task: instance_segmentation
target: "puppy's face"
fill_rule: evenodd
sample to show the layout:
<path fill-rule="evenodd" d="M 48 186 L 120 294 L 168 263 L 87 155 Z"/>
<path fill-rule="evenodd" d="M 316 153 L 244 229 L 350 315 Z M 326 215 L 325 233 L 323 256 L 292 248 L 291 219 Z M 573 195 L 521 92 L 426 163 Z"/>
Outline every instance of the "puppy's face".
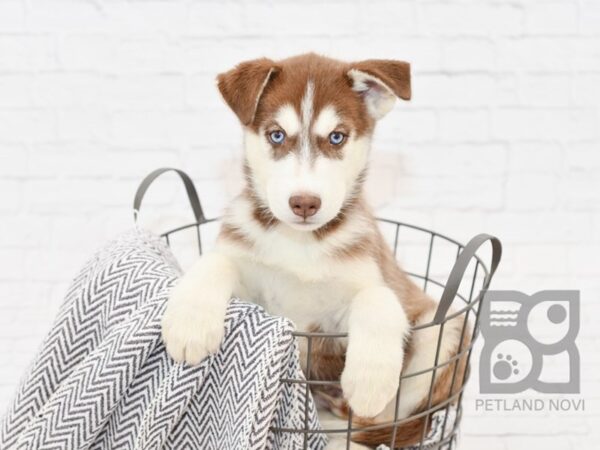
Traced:
<path fill-rule="evenodd" d="M 319 229 L 343 213 L 344 206 L 352 202 L 359 193 L 367 164 L 371 138 L 375 122 L 390 110 L 397 96 L 406 99 L 410 97 L 410 77 L 408 63 L 374 60 L 351 64 L 309 54 L 277 62 L 265 59 L 243 63 L 218 78 L 221 92 L 244 126 L 245 141 L 246 173 L 259 209 L 295 229 L 309 231 Z"/>

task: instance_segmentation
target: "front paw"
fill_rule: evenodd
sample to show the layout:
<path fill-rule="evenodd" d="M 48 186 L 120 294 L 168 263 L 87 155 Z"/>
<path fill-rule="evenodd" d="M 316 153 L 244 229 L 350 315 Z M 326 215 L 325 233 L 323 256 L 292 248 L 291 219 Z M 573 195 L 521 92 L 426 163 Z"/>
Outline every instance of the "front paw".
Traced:
<path fill-rule="evenodd" d="M 177 362 L 186 362 L 192 365 L 197 365 L 207 356 L 218 351 L 224 335 L 224 308 L 215 307 L 220 302 L 226 305 L 227 299 L 220 299 L 216 302 L 204 301 L 199 302 L 198 300 L 214 294 L 203 289 L 197 290 L 187 288 L 183 282 L 173 290 L 162 319 L 162 338 L 169 355 Z"/>
<path fill-rule="evenodd" d="M 352 300 L 348 324 L 349 334 L 345 365 L 341 378 L 341 385 L 346 399 L 354 412 L 362 417 L 373 417 L 381 413 L 396 394 L 403 362 L 405 338 L 409 329 L 409 324 L 405 313 L 394 292 L 386 286 L 377 286 L 361 290 Z"/>
<path fill-rule="evenodd" d="M 341 385 L 345 398 L 355 414 L 362 417 L 374 417 L 381 413 L 394 397 L 397 392 L 402 365 L 402 356 L 398 358 L 397 353 L 386 358 L 380 350 L 375 352 L 365 353 L 361 356 L 357 355 L 347 355 L 346 363 L 341 378 Z"/>

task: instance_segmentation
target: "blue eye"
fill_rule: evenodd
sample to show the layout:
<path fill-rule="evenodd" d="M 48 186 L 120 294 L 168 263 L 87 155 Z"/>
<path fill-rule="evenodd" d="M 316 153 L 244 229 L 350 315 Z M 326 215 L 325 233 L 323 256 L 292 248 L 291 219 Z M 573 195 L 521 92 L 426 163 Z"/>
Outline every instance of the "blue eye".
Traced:
<path fill-rule="evenodd" d="M 286 137 L 284 132 L 280 130 L 276 130 L 269 133 L 269 139 L 272 143 L 277 145 L 283 143 Z"/>
<path fill-rule="evenodd" d="M 331 132 L 329 136 L 329 142 L 333 145 L 337 145 L 335 146 L 342 144 L 344 141 L 346 136 L 343 133 L 339 132 Z"/>

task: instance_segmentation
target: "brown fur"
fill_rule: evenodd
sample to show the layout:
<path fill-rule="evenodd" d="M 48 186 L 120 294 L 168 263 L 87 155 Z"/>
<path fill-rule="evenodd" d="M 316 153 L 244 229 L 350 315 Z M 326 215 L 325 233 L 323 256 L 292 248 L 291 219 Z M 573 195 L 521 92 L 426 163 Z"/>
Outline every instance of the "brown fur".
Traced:
<path fill-rule="evenodd" d="M 367 60 L 353 64 L 353 68 L 369 74 L 381 80 L 400 98 L 407 100 L 411 99 L 410 69 L 410 64 L 401 61 L 387 60 Z"/>
<path fill-rule="evenodd" d="M 424 416 L 404 423 L 398 427 L 397 433 L 394 442 L 393 448 L 400 448 L 409 446 L 419 442 L 423 434 L 423 431 L 426 427 L 425 437 L 430 428 L 430 424 Z M 352 435 L 352 440 L 357 443 L 371 447 L 375 447 L 381 444 L 390 444 L 393 436 L 393 426 L 382 428 L 367 431 L 359 432 Z M 374 421 L 367 419 L 359 419 L 352 422 L 359 427 L 365 427 L 377 425 Z"/>
<path fill-rule="evenodd" d="M 271 60 L 264 58 L 241 63 L 233 69 L 225 73 L 221 74 L 217 77 L 218 87 L 224 99 L 237 116 L 242 124 L 247 125 L 252 121 L 255 115 L 257 102 L 260 96 L 268 77 L 276 74 L 279 69 L 277 65 Z"/>
<path fill-rule="evenodd" d="M 311 354 L 312 360 L 308 378 L 316 380 L 339 380 L 344 366 L 345 356 L 345 351 L 344 346 L 340 343 L 340 339 L 336 338 L 312 338 L 312 350 Z M 313 326 L 307 331 L 313 333 L 323 332 L 319 327 Z"/>
<path fill-rule="evenodd" d="M 246 247 L 252 247 L 252 243 L 244 233 L 243 231 L 230 225 L 231 224 L 224 223 L 221 227 L 219 237 Z"/>

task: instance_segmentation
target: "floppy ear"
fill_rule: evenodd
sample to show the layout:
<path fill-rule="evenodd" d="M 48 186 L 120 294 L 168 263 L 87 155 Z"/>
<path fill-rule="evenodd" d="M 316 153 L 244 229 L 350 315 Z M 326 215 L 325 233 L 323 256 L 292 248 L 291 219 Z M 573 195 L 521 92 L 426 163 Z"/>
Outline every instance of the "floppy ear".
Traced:
<path fill-rule="evenodd" d="M 391 110 L 395 102 L 396 97 L 406 100 L 411 99 L 411 87 L 410 64 L 402 61 L 386 60 L 366 60 L 351 65 L 348 75 L 353 83 L 353 89 L 358 92 L 363 96 L 369 112 L 375 119 L 380 119 Z"/>
<path fill-rule="evenodd" d="M 225 101 L 238 117 L 242 124 L 249 125 L 254 118 L 259 100 L 265 87 L 272 76 L 280 70 L 272 60 L 263 58 L 240 63 L 235 68 L 217 76 L 218 87 Z"/>

